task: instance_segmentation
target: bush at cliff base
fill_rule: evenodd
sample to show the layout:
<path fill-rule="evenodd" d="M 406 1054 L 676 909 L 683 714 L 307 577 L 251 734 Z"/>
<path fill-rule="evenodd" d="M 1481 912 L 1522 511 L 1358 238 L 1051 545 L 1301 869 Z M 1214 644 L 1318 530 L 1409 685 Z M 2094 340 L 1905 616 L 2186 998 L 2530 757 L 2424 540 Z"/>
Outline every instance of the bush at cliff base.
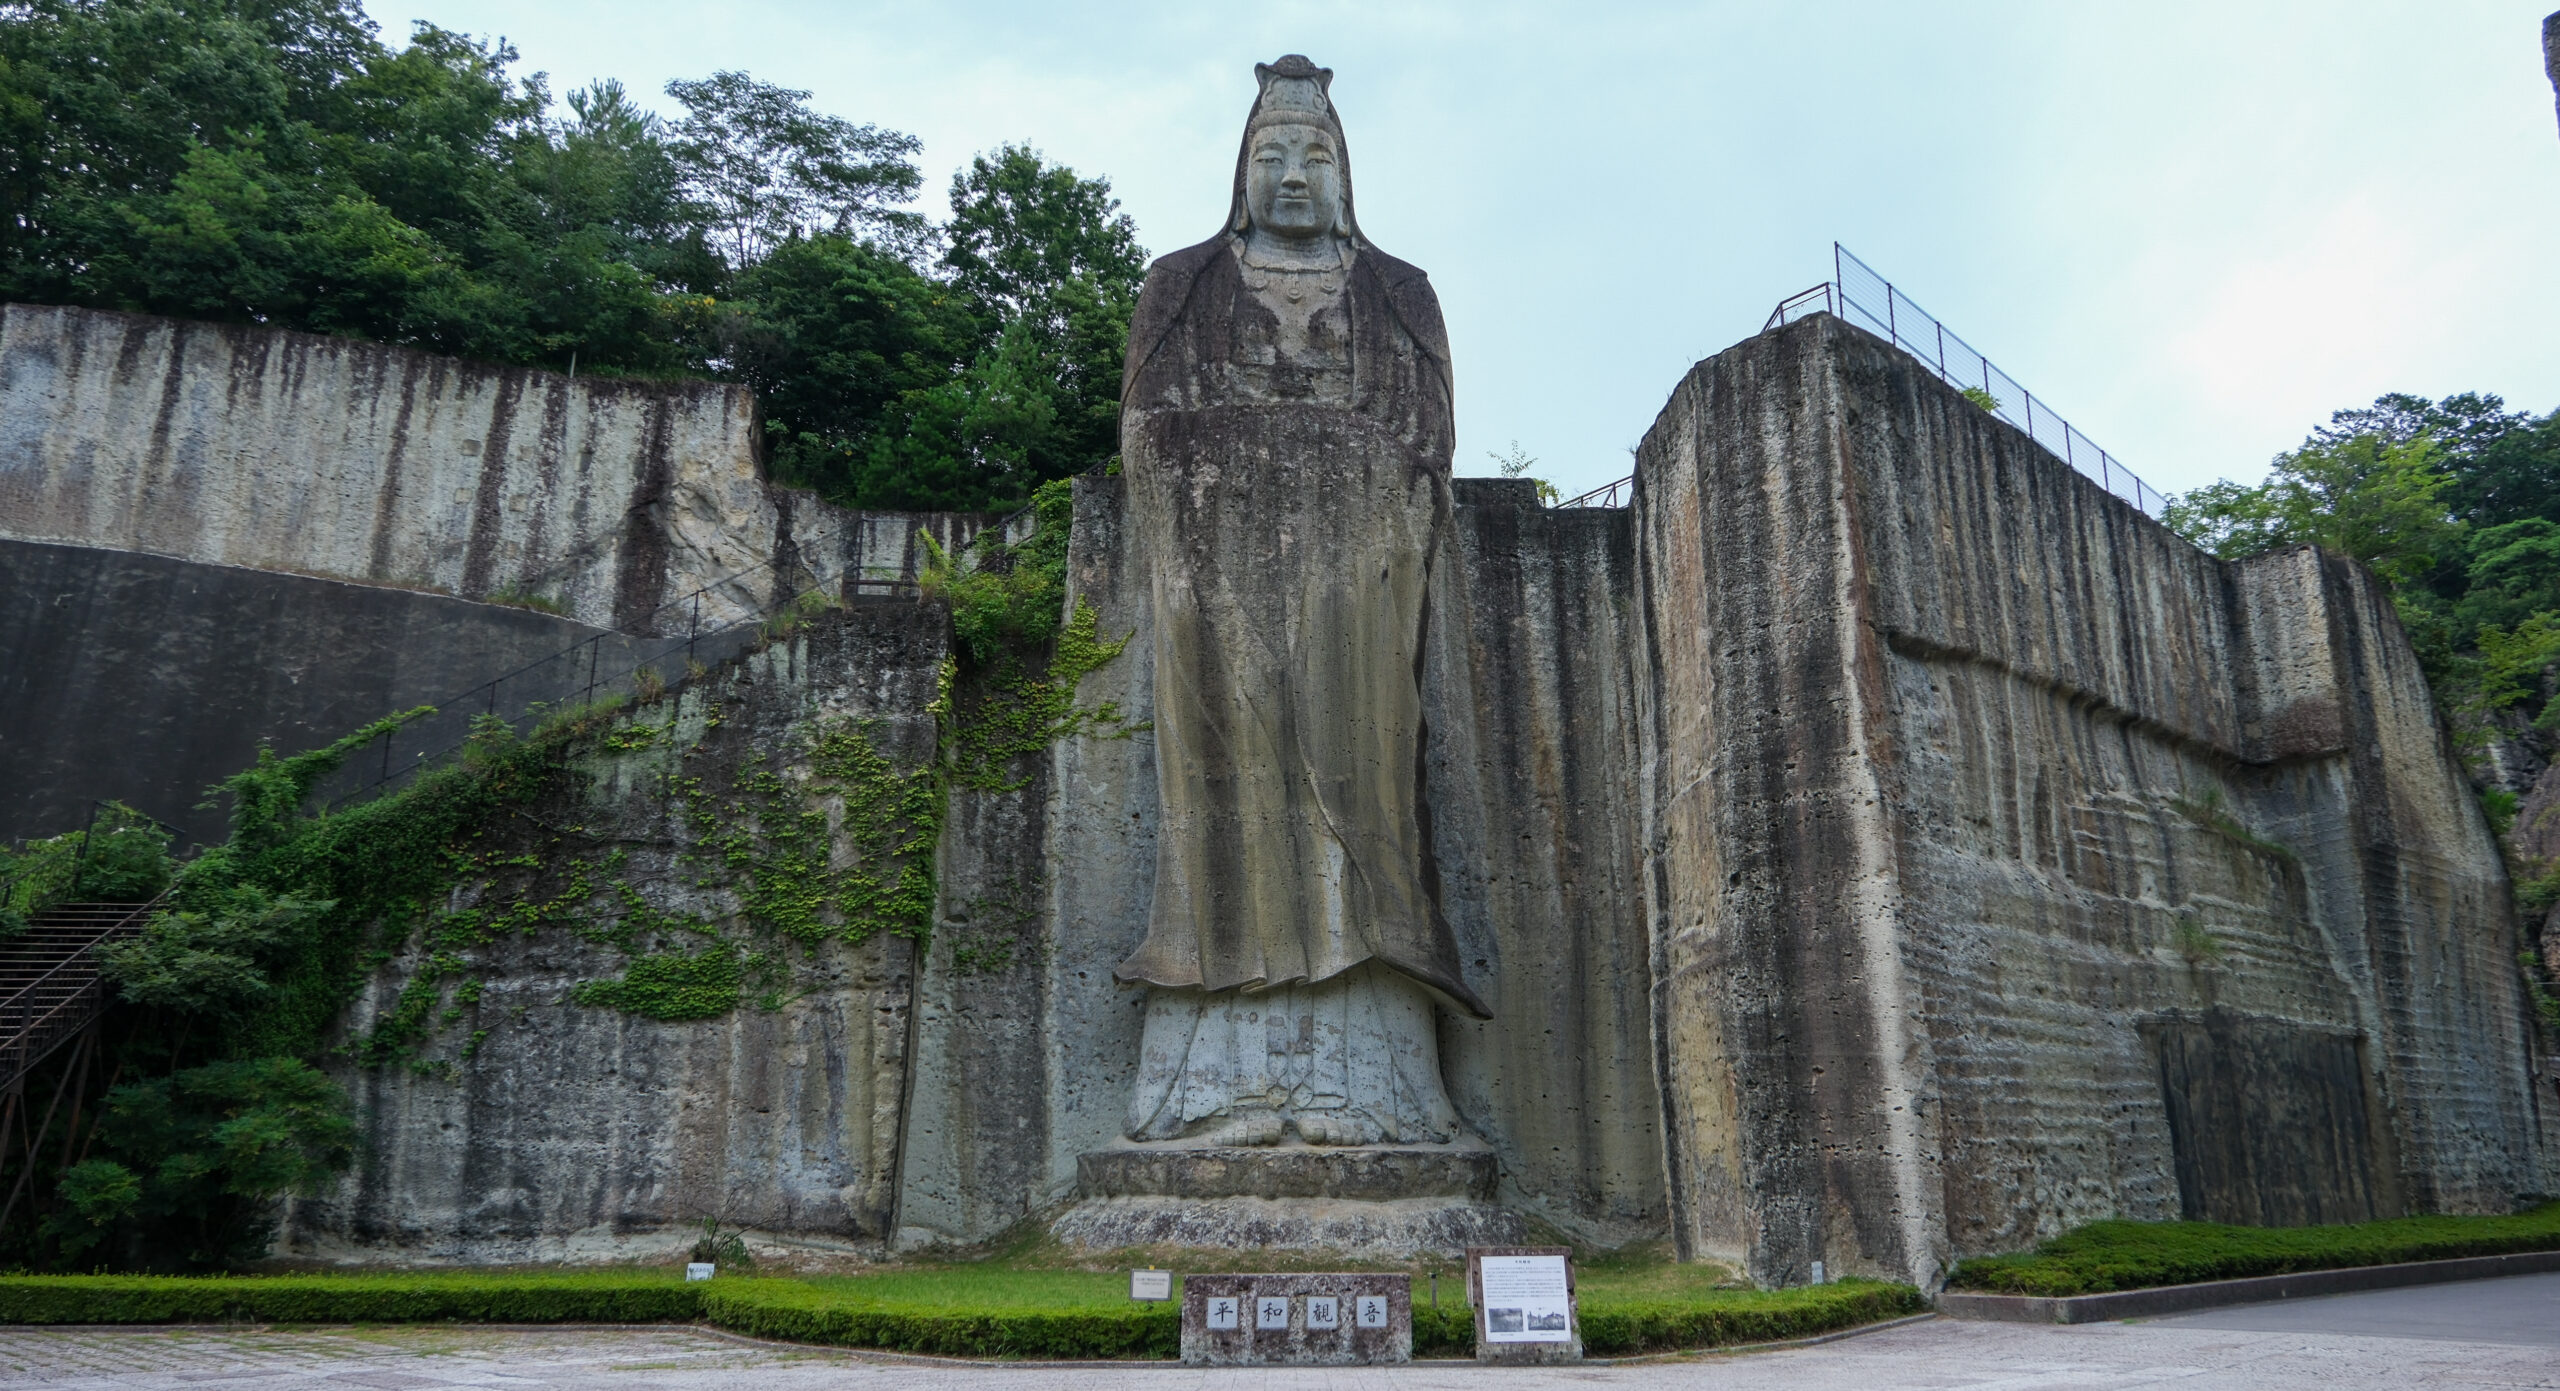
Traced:
<path fill-rule="evenodd" d="M 0 1324 L 299 1323 L 704 1323 L 741 1334 L 784 1341 L 959 1357 L 1076 1360 L 1173 1358 L 1179 1353 L 1178 1312 L 1172 1303 L 1104 1307 L 978 1309 L 886 1303 L 787 1278 L 724 1278 L 690 1284 L 656 1272 L 565 1272 L 557 1273 L 172 1277 L 99 1275 L 0 1277 Z M 1719 1292 L 1693 1299 L 1620 1303 L 1586 1299 L 1581 1313 L 1586 1350 L 1600 1356 L 1774 1341 L 1808 1336 L 1923 1311 L 1927 1300 L 1912 1287 L 1853 1280 L 1804 1290 Z M 1416 1356 L 1469 1356 L 1473 1351 L 1471 1311 L 1454 1304 L 1414 1310 Z"/>
<path fill-rule="evenodd" d="M 2560 1250 L 2560 1202 L 2515 1215 L 2406 1217 L 2358 1224 L 2284 1228 L 2254 1228 L 2195 1222 L 2100 1222 L 2072 1230 L 2028 1252 L 1963 1261 L 1950 1276 L 1951 1288 L 2006 1294 L 2058 1297 L 2229 1279 L 2417 1261 Z"/>

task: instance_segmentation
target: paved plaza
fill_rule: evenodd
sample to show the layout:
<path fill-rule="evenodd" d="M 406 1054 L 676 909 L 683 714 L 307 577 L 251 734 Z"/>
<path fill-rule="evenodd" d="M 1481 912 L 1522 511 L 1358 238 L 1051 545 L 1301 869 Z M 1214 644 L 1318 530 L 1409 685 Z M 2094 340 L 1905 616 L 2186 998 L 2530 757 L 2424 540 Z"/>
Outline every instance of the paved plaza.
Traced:
<path fill-rule="evenodd" d="M 206 1329 L 0 1329 L 0 1386 L 86 1391 L 195 1387 L 247 1391 L 428 1391 L 445 1386 L 530 1391 L 800 1391 L 804 1388 L 925 1388 L 929 1391 L 1224 1391 L 1498 1391 L 1553 1387 L 1815 1388 L 2043 1391 L 2047 1388 L 2315 1388 L 2560 1387 L 2560 1274 L 2268 1304 L 2139 1323 L 2062 1327 L 1923 1321 L 1807 1347 L 1556 1370 L 1480 1369 L 1470 1363 L 1425 1363 L 1399 1369 L 1191 1371 L 1171 1366 L 964 1366 L 754 1343 L 689 1328 L 461 1328 L 442 1326 L 287 1331 Z"/>

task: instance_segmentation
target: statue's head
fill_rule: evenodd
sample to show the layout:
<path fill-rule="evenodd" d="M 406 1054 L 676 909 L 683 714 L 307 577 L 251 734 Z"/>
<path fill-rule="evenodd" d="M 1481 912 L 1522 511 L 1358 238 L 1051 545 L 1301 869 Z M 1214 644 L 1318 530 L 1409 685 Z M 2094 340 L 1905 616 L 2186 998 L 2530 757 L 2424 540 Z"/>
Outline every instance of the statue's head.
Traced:
<path fill-rule="evenodd" d="M 1257 64 L 1259 91 L 1244 133 L 1230 231 L 1258 230 L 1293 241 L 1354 234 L 1347 152 L 1328 91 L 1332 73 L 1300 55 L 1287 55 L 1274 64 Z"/>

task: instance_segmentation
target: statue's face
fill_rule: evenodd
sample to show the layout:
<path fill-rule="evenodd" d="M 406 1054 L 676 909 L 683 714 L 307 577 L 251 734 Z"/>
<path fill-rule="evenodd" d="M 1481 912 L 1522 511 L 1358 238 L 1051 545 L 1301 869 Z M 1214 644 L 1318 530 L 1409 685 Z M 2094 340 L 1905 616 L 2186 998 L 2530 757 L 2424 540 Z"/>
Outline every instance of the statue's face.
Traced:
<path fill-rule="evenodd" d="M 1247 175 L 1247 205 L 1249 217 L 1257 229 L 1290 239 L 1310 239 L 1330 233 L 1340 222 L 1344 189 L 1338 150 L 1330 132 L 1316 126 L 1278 125 L 1256 132 Z"/>

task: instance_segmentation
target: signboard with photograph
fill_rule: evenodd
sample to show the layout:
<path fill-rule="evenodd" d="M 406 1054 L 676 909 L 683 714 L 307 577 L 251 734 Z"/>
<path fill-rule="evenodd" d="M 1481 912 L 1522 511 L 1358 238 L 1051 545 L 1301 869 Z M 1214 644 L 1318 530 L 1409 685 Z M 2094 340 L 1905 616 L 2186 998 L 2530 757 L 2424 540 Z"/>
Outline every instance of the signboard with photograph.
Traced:
<path fill-rule="evenodd" d="M 1468 1248 L 1468 1293 L 1475 1312 L 1477 1349 L 1479 1360 L 1543 1362 L 1579 1361 L 1581 1352 L 1569 1248 Z"/>

